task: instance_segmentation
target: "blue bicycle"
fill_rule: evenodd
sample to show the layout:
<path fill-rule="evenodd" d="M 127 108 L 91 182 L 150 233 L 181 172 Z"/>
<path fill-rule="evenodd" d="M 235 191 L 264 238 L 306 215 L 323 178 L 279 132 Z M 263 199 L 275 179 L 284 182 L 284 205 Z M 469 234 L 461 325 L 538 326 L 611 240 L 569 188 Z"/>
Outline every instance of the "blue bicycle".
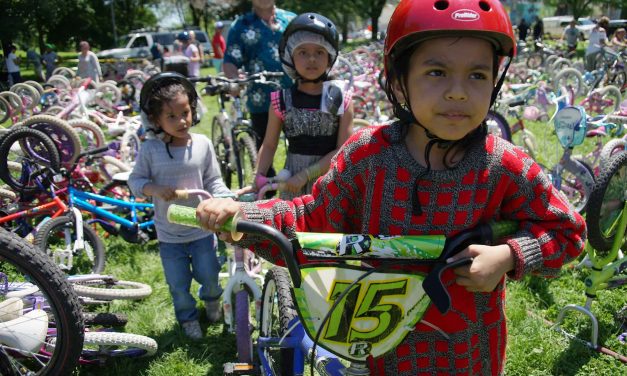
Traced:
<path fill-rule="evenodd" d="M 35 245 L 49 253 L 60 267 L 70 274 L 100 273 L 104 270 L 105 258 L 104 252 L 105 248 L 103 241 L 94 230 L 93 225 L 97 223 L 108 233 L 121 236 L 127 241 L 136 243 L 145 242 L 155 238 L 153 215 L 153 204 L 148 202 L 137 202 L 128 189 L 124 195 L 117 190 L 116 197 L 107 196 L 106 192 L 112 192 L 112 185 L 98 194 L 81 190 L 73 179 L 71 170 L 63 170 L 60 175 L 69 181 L 67 190 L 68 210 L 64 215 L 46 221 L 38 230 L 34 238 Z M 122 173 L 114 175 L 114 181 L 118 188 L 124 186 L 128 177 L 128 173 Z M 108 148 L 100 148 L 80 154 L 81 156 L 96 155 L 104 152 Z M 93 216 L 89 219 L 83 219 L 83 213 L 88 213 Z"/>

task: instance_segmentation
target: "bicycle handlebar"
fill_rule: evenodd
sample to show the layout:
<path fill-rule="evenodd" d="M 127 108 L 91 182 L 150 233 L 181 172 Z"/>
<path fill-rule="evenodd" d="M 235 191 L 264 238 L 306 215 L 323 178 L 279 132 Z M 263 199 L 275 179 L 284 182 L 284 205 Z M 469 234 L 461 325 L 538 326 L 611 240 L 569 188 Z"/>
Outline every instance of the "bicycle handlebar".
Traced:
<path fill-rule="evenodd" d="M 504 221 L 478 225 L 474 228 L 463 231 L 452 237 L 436 236 L 431 235 L 423 236 L 377 236 L 358 234 L 315 234 L 313 244 L 307 244 L 305 236 L 312 233 L 297 233 L 297 239 L 291 241 L 282 233 L 274 228 L 264 224 L 243 220 L 236 215 L 221 228 L 222 231 L 228 231 L 241 237 L 243 233 L 256 235 L 270 241 L 278 247 L 285 262 L 295 288 L 299 288 L 302 281 L 299 265 L 295 255 L 296 251 L 303 251 L 307 248 L 313 249 L 323 243 L 324 251 L 334 254 L 333 256 L 326 255 L 318 256 L 334 259 L 374 259 L 382 261 L 398 260 L 406 264 L 433 264 L 433 267 L 422 283 L 424 289 L 438 309 L 443 313 L 447 312 L 451 305 L 450 296 L 443 284 L 441 278 L 444 271 L 448 269 L 471 263 L 471 258 L 461 259 L 449 264 L 446 260 L 472 244 L 491 244 L 504 237 L 515 232 L 518 227 L 517 222 L 509 221 Z M 371 248 L 398 247 L 399 242 L 393 242 L 399 238 L 432 243 L 439 249 L 439 253 L 433 250 L 426 252 L 420 249 L 403 249 L 400 256 L 391 254 L 386 258 L 373 256 L 375 250 L 370 251 L 370 244 L 375 243 Z M 171 205 L 168 209 L 167 217 L 169 222 L 199 227 L 194 208 L 189 208 L 176 205 Z M 334 249 L 329 249 L 328 245 L 319 239 L 326 235 L 332 236 L 339 239 L 334 241 L 335 245 Z M 357 248 L 351 249 L 357 239 L 368 239 L 368 241 L 359 243 Z M 435 255 L 435 258 L 428 259 L 424 257 L 429 254 Z M 443 244 L 437 240 L 443 240 Z"/>
<path fill-rule="evenodd" d="M 274 81 L 268 79 L 280 78 L 284 76 L 284 72 L 277 72 L 263 71 L 257 73 L 248 75 L 242 78 L 229 78 L 221 76 L 208 76 L 196 78 L 190 78 L 190 82 L 204 82 L 208 84 L 205 89 L 208 95 L 216 95 L 222 93 L 228 93 L 248 84 L 255 83 L 270 84 L 278 87 L 280 84 Z"/>

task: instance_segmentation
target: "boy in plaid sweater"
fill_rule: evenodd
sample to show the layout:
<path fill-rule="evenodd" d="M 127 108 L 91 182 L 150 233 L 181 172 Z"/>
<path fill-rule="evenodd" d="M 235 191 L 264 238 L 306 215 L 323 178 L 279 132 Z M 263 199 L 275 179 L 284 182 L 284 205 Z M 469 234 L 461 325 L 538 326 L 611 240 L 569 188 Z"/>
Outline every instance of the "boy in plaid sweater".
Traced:
<path fill-rule="evenodd" d="M 390 21 L 385 46 L 386 90 L 399 120 L 391 125 L 367 129 L 351 136 L 333 159 L 329 172 L 316 181 L 312 193 L 289 201 L 273 200 L 254 203 L 239 203 L 229 200 L 208 200 L 201 203 L 196 211 L 205 228 L 216 229 L 238 211 L 247 219 L 266 223 L 279 229 L 293 239 L 297 231 L 385 234 L 443 234 L 450 236 L 475 225 L 493 220 L 516 220 L 519 225 L 518 231 L 498 246 L 470 245 L 448 261 L 471 257 L 472 263 L 444 272 L 443 282 L 451 297 L 452 307 L 445 315 L 432 306 L 397 348 L 381 358 L 369 359 L 371 374 L 410 375 L 425 374 L 494 375 L 503 374 L 507 339 L 505 312 L 505 276 L 515 279 L 531 274 L 549 277 L 556 276 L 562 265 L 578 256 L 583 249 L 585 240 L 585 223 L 553 186 L 538 164 L 522 151 L 499 137 L 487 134 L 484 118 L 500 88 L 507 66 L 498 78 L 498 64 L 504 59 L 513 57 L 516 44 L 509 18 L 499 1 L 436 0 L 401 0 Z M 278 251 L 263 242 L 255 245 L 255 252 L 273 262 L 281 263 Z M 244 244 L 254 242 L 251 236 Z"/>

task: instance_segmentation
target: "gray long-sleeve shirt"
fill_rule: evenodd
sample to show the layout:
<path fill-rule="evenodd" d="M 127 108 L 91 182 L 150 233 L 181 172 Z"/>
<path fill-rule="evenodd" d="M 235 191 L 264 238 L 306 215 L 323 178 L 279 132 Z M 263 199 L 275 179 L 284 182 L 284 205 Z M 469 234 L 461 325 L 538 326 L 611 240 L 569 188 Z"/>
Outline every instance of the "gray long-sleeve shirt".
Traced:
<path fill-rule="evenodd" d="M 165 144 L 162 140 L 152 139 L 143 142 L 136 162 L 128 181 L 131 191 L 138 197 L 145 197 L 142 190 L 146 184 L 150 183 L 172 187 L 176 189 L 203 189 L 213 194 L 231 194 L 222 179 L 211 141 L 206 136 L 192 133 L 192 138 L 188 146 L 177 147 L 169 145 L 169 148 L 173 158 L 168 155 Z M 165 201 L 157 197 L 152 197 L 155 208 L 155 224 L 159 241 L 171 243 L 181 243 L 193 241 L 205 237 L 208 233 L 200 229 L 169 223 L 166 216 L 169 205 L 174 203 L 192 207 L 196 207 L 201 200 L 197 197 L 191 197 L 185 200 Z"/>

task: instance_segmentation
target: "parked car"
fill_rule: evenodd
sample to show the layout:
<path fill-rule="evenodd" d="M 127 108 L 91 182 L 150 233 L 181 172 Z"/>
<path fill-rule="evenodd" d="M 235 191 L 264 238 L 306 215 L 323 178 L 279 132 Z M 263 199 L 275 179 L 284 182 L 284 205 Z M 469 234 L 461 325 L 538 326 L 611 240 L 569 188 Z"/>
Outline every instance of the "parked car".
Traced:
<path fill-rule="evenodd" d="M 544 29 L 545 35 L 551 38 L 560 38 L 563 32 L 573 19 L 573 16 L 558 16 L 554 17 L 547 17 L 543 18 Z M 580 39 L 584 40 L 588 39 L 591 31 L 597 24 L 588 18 L 579 18 L 576 27 L 580 32 Z"/>
<path fill-rule="evenodd" d="M 97 53 L 98 58 L 111 58 L 115 59 L 136 58 L 147 58 L 151 56 L 150 49 L 154 43 L 158 43 L 163 46 L 167 46 L 172 51 L 173 44 L 177 36 L 182 30 L 176 30 L 172 31 L 144 31 L 127 34 L 121 43 L 119 48 L 104 50 Z M 204 54 L 210 55 L 212 50 L 210 41 L 206 33 L 200 30 L 194 29 L 197 41 L 202 45 Z"/>
<path fill-rule="evenodd" d="M 609 25 L 607 30 L 606 31 L 609 39 L 610 38 L 611 38 L 615 31 L 619 28 L 623 28 L 627 29 L 627 19 L 615 19 L 609 21 Z"/>

